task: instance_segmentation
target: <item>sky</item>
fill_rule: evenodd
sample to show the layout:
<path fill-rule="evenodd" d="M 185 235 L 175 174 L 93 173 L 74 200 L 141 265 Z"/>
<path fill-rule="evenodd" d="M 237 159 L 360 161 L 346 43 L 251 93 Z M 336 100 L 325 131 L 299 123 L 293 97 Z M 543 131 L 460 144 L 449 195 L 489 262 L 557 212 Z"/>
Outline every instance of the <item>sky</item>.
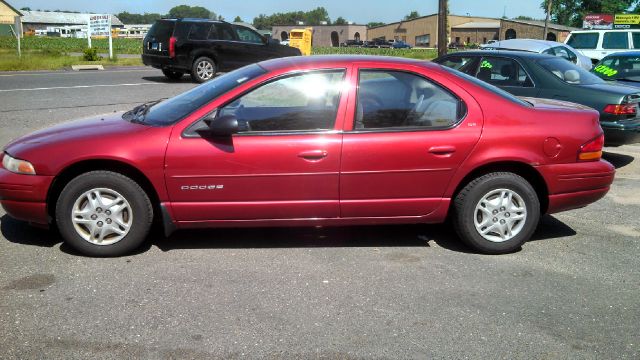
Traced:
<path fill-rule="evenodd" d="M 370 0 L 361 2 L 340 0 L 311 1 L 289 0 L 268 1 L 260 0 L 220 0 L 216 1 L 206 0 L 111 0 L 95 2 L 84 0 L 7 0 L 15 8 L 29 7 L 33 10 L 65 10 L 100 13 L 118 13 L 124 11 L 135 13 L 142 13 L 146 12 L 166 14 L 173 6 L 184 4 L 195 6 L 203 6 L 228 20 L 232 20 L 237 16 L 248 22 L 261 13 L 268 14 L 301 10 L 305 11 L 321 6 L 326 8 L 332 21 L 340 16 L 355 23 L 364 24 L 373 21 L 379 21 L 387 23 L 398 21 L 413 10 L 417 10 L 421 16 L 437 13 L 438 0 Z M 540 6 L 541 0 L 449 0 L 450 14 L 490 17 L 501 17 L 505 12 L 507 17 L 514 17 L 522 15 L 543 19 L 544 13 Z"/>

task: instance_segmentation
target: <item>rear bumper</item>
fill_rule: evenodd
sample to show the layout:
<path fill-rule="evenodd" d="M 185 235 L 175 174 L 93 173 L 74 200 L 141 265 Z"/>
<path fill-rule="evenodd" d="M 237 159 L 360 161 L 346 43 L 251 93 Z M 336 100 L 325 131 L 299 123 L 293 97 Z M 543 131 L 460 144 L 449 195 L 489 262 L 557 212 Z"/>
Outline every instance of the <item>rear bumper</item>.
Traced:
<path fill-rule="evenodd" d="M 537 168 L 545 179 L 548 188 L 549 196 L 549 201 L 547 213 L 554 213 L 583 207 L 598 200 L 606 195 L 614 179 L 615 173 L 615 169 L 611 164 L 603 160 L 598 161 L 567 164 L 559 164 L 540 166 Z"/>
<path fill-rule="evenodd" d="M 0 167 L 0 203 L 7 213 L 14 218 L 38 224 L 45 225 L 49 223 L 49 217 L 47 212 L 46 199 L 48 190 L 53 180 L 53 176 L 25 175 L 15 174 Z"/>
<path fill-rule="evenodd" d="M 170 69 L 178 67 L 175 60 L 166 56 L 146 54 L 143 54 L 142 57 L 143 64 L 147 66 L 151 66 L 155 68 L 162 69 Z"/>
<path fill-rule="evenodd" d="M 608 146 L 615 146 L 629 144 L 640 143 L 640 120 L 636 120 L 629 122 L 603 122 L 601 123 L 605 136 L 605 144 Z"/>

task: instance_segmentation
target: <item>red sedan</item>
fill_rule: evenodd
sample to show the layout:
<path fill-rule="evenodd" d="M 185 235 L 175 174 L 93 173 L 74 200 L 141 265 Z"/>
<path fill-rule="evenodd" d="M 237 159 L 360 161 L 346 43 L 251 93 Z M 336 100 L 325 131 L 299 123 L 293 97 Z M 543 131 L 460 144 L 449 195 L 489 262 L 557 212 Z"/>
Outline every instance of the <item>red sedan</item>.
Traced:
<path fill-rule="evenodd" d="M 141 105 L 129 111 L 59 125 L 22 137 L 5 147 L 0 172 L 0 201 L 7 213 L 16 218 L 46 226 L 55 222 L 65 241 L 86 255 L 111 256 L 129 253 L 143 242 L 155 217 L 161 221 L 167 234 L 176 229 L 211 227 L 315 226 L 373 224 L 440 223 L 450 216 L 460 238 L 479 252 L 496 254 L 514 251 L 532 236 L 541 215 L 582 207 L 605 196 L 614 178 L 614 167 L 601 159 L 603 138 L 596 111 L 576 104 L 541 99 L 520 99 L 459 72 L 427 62 L 381 57 L 305 57 L 271 60 L 239 69 L 170 99 Z"/>

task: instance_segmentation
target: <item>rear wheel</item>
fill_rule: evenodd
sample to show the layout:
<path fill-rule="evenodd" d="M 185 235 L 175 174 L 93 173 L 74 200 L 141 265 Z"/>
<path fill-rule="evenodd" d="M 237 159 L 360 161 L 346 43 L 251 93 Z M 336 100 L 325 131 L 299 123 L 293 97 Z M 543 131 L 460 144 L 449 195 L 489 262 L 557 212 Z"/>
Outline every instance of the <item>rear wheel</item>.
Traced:
<path fill-rule="evenodd" d="M 67 244 L 86 255 L 95 256 L 117 256 L 124 255 L 139 247 L 148 234 L 153 218 L 153 212 L 150 200 L 142 188 L 133 180 L 121 174 L 107 171 L 93 171 L 78 176 L 69 182 L 62 191 L 56 203 L 56 221 L 61 234 Z"/>
<path fill-rule="evenodd" d="M 162 69 L 163 74 L 168 78 L 172 80 L 177 80 L 181 78 L 185 74 L 182 72 L 169 70 L 167 69 Z"/>
<path fill-rule="evenodd" d="M 193 80 L 199 83 L 202 83 L 211 79 L 215 76 L 217 70 L 215 62 L 211 59 L 207 57 L 200 57 L 194 61 L 191 71 L 191 76 Z"/>
<path fill-rule="evenodd" d="M 453 219 L 455 230 L 464 242 L 477 251 L 488 254 L 497 254 L 513 252 L 518 249 L 531 237 L 537 226 L 540 216 L 540 202 L 534 189 L 525 179 L 518 175 L 506 172 L 495 172 L 480 177 L 470 182 L 456 197 L 454 204 L 454 212 Z"/>

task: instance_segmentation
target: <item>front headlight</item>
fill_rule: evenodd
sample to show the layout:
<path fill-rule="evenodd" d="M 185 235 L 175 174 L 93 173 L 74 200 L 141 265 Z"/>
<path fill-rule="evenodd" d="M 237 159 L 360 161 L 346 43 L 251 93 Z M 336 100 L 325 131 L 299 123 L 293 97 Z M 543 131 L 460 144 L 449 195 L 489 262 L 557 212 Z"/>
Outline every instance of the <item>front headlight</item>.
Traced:
<path fill-rule="evenodd" d="M 11 157 L 9 154 L 5 153 L 3 157 L 2 166 L 7 170 L 14 173 L 32 175 L 36 174 L 35 170 L 32 164 L 27 161 L 22 160 Z"/>

